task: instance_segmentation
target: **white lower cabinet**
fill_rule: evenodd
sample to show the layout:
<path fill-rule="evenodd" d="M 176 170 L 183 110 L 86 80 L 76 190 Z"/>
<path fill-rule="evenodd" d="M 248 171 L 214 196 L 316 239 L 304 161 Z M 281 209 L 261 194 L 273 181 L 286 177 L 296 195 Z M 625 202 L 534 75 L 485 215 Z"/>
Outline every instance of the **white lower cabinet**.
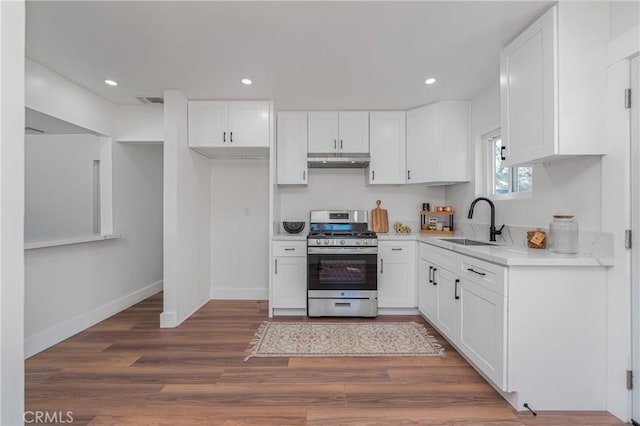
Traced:
<path fill-rule="evenodd" d="M 415 269 L 416 253 L 415 249 L 416 243 L 413 241 L 378 241 L 378 304 L 379 308 L 414 308 L 417 306 Z"/>
<path fill-rule="evenodd" d="M 516 410 L 524 410 L 523 404 L 528 403 L 534 410 L 606 410 L 607 363 L 606 358 L 606 268 L 599 266 L 502 266 L 420 242 L 419 277 L 419 311 L 502 395 Z"/>
<path fill-rule="evenodd" d="M 437 287 L 433 280 L 433 265 L 427 260 L 421 258 L 419 259 L 418 282 L 418 309 L 423 316 L 432 322 L 435 322 L 437 310 Z"/>
<path fill-rule="evenodd" d="M 436 326 L 446 335 L 455 341 L 458 335 L 459 313 L 459 305 L 456 298 L 457 288 L 459 280 L 453 273 L 439 266 L 434 268 L 433 277 L 437 295 L 436 306 Z"/>
<path fill-rule="evenodd" d="M 307 295 L 307 269 L 306 242 L 273 242 L 274 262 L 273 287 L 272 290 L 272 309 L 286 308 L 287 309 L 306 309 Z"/>
<path fill-rule="evenodd" d="M 459 311 L 458 344 L 460 348 L 471 361 L 475 364 L 501 389 L 506 389 L 505 356 L 506 349 L 504 328 L 506 312 L 505 297 L 494 292 L 490 291 L 471 281 L 463 279 L 459 282 L 458 295 Z"/>

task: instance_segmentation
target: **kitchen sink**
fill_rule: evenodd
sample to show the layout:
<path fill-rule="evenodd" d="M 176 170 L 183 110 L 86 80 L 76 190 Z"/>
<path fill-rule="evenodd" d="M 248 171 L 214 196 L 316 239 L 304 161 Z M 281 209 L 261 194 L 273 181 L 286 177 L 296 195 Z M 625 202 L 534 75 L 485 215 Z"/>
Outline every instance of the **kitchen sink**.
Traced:
<path fill-rule="evenodd" d="M 447 238 L 445 239 L 440 239 L 443 241 L 449 242 L 462 245 L 473 246 L 494 246 L 497 244 L 486 242 L 473 240 L 462 238 Z"/>

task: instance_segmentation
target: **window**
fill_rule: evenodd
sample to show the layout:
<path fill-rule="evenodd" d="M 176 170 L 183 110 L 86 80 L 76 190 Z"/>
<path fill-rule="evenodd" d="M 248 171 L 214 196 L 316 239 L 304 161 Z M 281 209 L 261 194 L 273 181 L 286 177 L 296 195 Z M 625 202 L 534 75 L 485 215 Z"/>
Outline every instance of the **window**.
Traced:
<path fill-rule="evenodd" d="M 530 195 L 533 187 L 533 175 L 531 167 L 504 167 L 502 160 L 502 141 L 499 129 L 487 136 L 486 140 L 488 147 L 488 192 L 497 198 L 520 198 L 517 194 L 526 195 Z"/>

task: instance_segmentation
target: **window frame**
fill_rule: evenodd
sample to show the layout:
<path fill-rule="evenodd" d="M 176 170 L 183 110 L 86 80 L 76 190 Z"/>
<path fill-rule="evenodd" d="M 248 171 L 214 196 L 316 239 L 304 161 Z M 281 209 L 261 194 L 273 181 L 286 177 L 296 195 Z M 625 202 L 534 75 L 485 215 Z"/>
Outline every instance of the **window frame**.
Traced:
<path fill-rule="evenodd" d="M 497 138 L 501 138 L 502 132 L 500 126 L 482 136 L 483 149 L 484 153 L 485 179 L 486 184 L 485 189 L 490 198 L 494 200 L 509 200 L 528 199 L 532 198 L 533 192 L 533 188 L 529 191 L 513 192 L 514 181 L 516 177 L 518 167 L 509 167 L 510 171 L 509 192 L 505 193 L 495 193 L 495 180 L 496 176 L 495 167 L 495 149 L 494 144 Z"/>

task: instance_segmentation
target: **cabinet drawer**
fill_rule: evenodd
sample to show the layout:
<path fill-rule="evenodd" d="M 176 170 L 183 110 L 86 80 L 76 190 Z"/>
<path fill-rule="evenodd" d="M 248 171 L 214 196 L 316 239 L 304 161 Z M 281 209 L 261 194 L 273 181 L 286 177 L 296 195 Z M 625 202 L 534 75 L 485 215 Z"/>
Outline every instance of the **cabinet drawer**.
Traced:
<path fill-rule="evenodd" d="M 484 287 L 501 295 L 505 296 L 506 294 L 505 282 L 506 268 L 497 265 L 473 258 L 465 256 L 461 256 L 461 272 L 461 276 L 468 280 L 476 283 Z"/>
<path fill-rule="evenodd" d="M 456 264 L 457 260 L 455 252 L 437 247 L 431 245 L 426 243 L 420 243 L 420 258 L 424 259 L 448 268 L 453 271 L 457 270 Z"/>
<path fill-rule="evenodd" d="M 298 241 L 294 242 L 273 242 L 273 255 L 279 257 L 286 256 L 291 257 L 306 256 L 306 241 Z"/>
<path fill-rule="evenodd" d="M 414 243 L 410 242 L 378 242 L 378 250 L 379 256 L 382 256 L 383 258 L 402 257 L 413 257 L 415 252 L 414 247 Z"/>

